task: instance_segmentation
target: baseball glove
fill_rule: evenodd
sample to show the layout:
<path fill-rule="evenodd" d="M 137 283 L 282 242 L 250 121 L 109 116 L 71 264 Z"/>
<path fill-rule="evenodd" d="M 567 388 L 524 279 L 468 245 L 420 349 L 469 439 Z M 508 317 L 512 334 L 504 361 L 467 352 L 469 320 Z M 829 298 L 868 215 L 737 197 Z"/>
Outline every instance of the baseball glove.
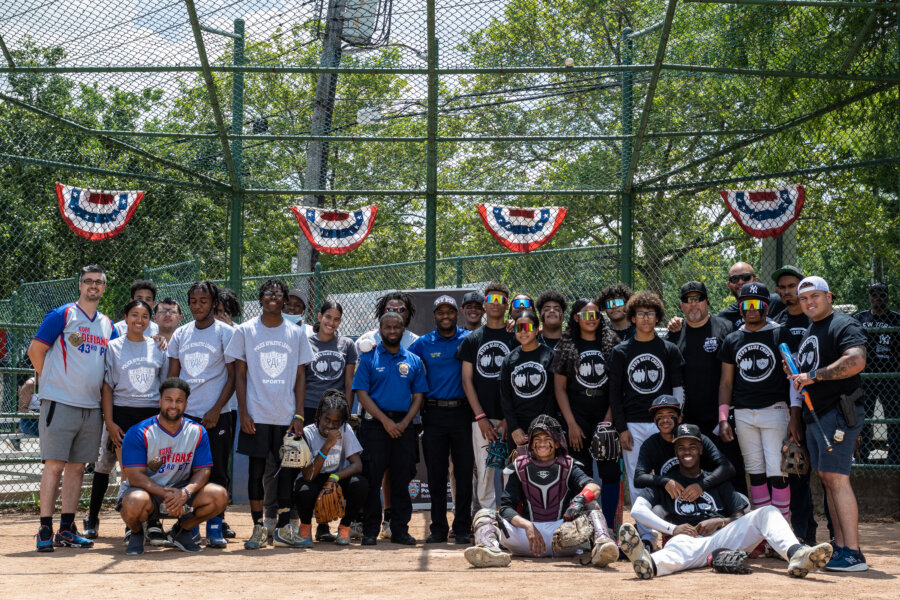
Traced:
<path fill-rule="evenodd" d="M 738 550 L 729 550 L 724 548 L 720 548 L 713 551 L 707 558 L 707 562 L 717 573 L 738 574 L 748 574 L 752 572 L 750 568 L 744 566 L 744 562 L 748 555 L 746 552 Z"/>
<path fill-rule="evenodd" d="M 284 436 L 282 446 L 280 450 L 281 466 L 287 468 L 304 468 L 309 465 L 312 461 L 310 448 L 302 435 L 295 437 L 290 431 Z"/>
<path fill-rule="evenodd" d="M 509 453 L 508 447 L 506 443 L 501 437 L 486 446 L 487 450 L 486 466 L 498 469 L 502 469 L 506 466 Z"/>
<path fill-rule="evenodd" d="M 783 443 L 781 469 L 784 474 L 806 475 L 809 471 L 810 463 L 808 452 L 801 446 L 789 438 L 786 438 Z"/>
<path fill-rule="evenodd" d="M 321 491 L 317 499 L 314 510 L 317 523 L 326 523 L 343 518 L 345 511 L 345 507 L 343 493 L 339 484 L 333 484 L 324 487 Z"/>
<path fill-rule="evenodd" d="M 597 462 L 617 461 L 621 455 L 621 449 L 618 432 L 607 422 L 601 422 L 596 426 L 590 447 L 590 454 Z"/>
<path fill-rule="evenodd" d="M 552 548 L 554 552 L 558 552 L 581 546 L 586 543 L 589 549 L 594 529 L 587 515 L 583 513 L 577 516 L 574 520 L 564 522 L 554 531 L 552 539 Z"/>

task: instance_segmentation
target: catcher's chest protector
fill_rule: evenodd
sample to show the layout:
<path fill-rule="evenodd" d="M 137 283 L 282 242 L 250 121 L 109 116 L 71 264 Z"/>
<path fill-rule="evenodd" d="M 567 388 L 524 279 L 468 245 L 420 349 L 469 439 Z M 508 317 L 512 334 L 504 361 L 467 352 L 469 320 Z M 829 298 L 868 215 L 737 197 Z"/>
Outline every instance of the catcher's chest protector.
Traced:
<path fill-rule="evenodd" d="M 566 507 L 563 506 L 567 491 L 567 480 L 573 464 L 573 459 L 568 456 L 558 456 L 550 466 L 541 466 L 534 464 L 529 456 L 521 456 L 516 458 L 515 463 L 516 470 L 521 482 L 527 510 L 530 514 L 526 516 L 534 522 L 552 522 L 560 519 Z"/>

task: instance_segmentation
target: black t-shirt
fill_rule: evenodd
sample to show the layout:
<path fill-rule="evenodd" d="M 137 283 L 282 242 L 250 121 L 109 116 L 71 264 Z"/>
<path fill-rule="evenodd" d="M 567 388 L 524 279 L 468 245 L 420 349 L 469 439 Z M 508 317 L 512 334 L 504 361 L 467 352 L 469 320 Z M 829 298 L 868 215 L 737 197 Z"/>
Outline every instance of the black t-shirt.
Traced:
<path fill-rule="evenodd" d="M 783 327 L 781 342 L 787 344 L 792 353 L 796 353 L 803 337 L 810 324 L 809 318 L 802 312 L 796 315 L 791 315 L 785 310 L 774 320 Z"/>
<path fill-rule="evenodd" d="M 559 342 L 561 338 L 547 338 L 542 334 L 538 334 L 538 341 L 552 349 L 555 349 Z"/>
<path fill-rule="evenodd" d="M 596 424 L 602 421 L 609 407 L 609 391 L 607 366 L 602 350 L 602 344 L 600 340 L 589 340 L 578 339 L 574 342 L 579 352 L 579 363 L 574 377 L 569 374 L 564 367 L 556 373 L 567 376 L 566 391 L 571 409 L 578 424 L 585 432 L 592 431 Z"/>
<path fill-rule="evenodd" d="M 898 371 L 900 366 L 900 332 L 879 332 L 878 329 L 893 327 L 900 327 L 900 313 L 890 311 L 882 315 L 874 315 L 869 309 L 853 315 L 864 328 L 864 333 L 867 339 L 866 347 L 867 351 L 865 372 L 881 373 Z"/>
<path fill-rule="evenodd" d="M 676 525 L 685 524 L 696 525 L 705 520 L 713 518 L 728 518 L 744 508 L 746 504 L 745 500 L 736 492 L 730 482 L 725 482 L 715 487 L 705 490 L 700 497 L 691 502 L 671 498 L 664 488 L 656 487 L 646 487 L 639 494 L 654 506 L 661 506 L 664 513 L 663 519 Z M 680 469 L 675 469 L 670 472 L 670 477 L 685 487 L 694 483 L 701 483 L 709 474 L 702 471 L 700 476 L 695 478 L 687 477 L 681 473 Z"/>
<path fill-rule="evenodd" d="M 634 486 L 640 488 L 653 486 L 662 487 L 671 479 L 671 473 L 678 470 L 679 466 L 675 453 L 674 444 L 665 440 L 659 432 L 651 436 L 641 445 L 634 471 Z M 735 470 L 730 462 L 707 436 L 701 434 L 702 453 L 700 457 L 701 468 L 707 475 L 700 484 L 703 489 L 709 489 L 728 481 L 734 476 Z"/>
<path fill-rule="evenodd" d="M 509 477 L 499 504 L 501 517 L 508 521 L 519 514 L 516 509 L 527 504 L 522 484 L 517 470 L 513 469 L 512 473 Z M 581 492 L 585 486 L 594 481 L 575 463 L 570 470 L 566 482 L 566 491 L 555 514 L 561 515 L 571 502 L 575 495 Z M 554 471 L 558 469 L 558 465 L 551 465 L 551 468 L 533 469 L 535 482 L 539 486 L 542 474 L 548 481 L 554 479 Z M 525 514 L 526 519 L 531 515 Z"/>
<path fill-rule="evenodd" d="M 822 320 L 813 322 L 801 342 L 798 352 L 798 360 L 800 372 L 807 373 L 812 369 L 824 368 L 838 360 L 848 348 L 865 345 L 866 339 L 861 326 L 858 321 L 843 313 L 835 312 Z M 820 416 L 834 408 L 838 404 L 841 395 L 852 394 L 860 385 L 861 379 L 858 374 L 850 378 L 816 382 L 806 388 L 816 412 Z M 804 406 L 804 415 L 809 410 Z"/>
<path fill-rule="evenodd" d="M 633 337 L 634 337 L 636 329 L 633 323 L 622 329 L 616 329 L 610 324 L 611 329 L 618 337 L 622 341 L 624 341 Z"/>
<path fill-rule="evenodd" d="M 653 400 L 662 394 L 672 394 L 673 388 L 682 386 L 682 374 L 683 358 L 677 347 L 672 343 L 655 336 L 652 340 L 644 342 L 631 338 L 619 344 L 612 350 L 608 368 L 610 391 L 610 403 L 612 407 L 614 425 L 618 432 L 626 431 L 628 422 L 652 422 L 649 408 Z"/>
<path fill-rule="evenodd" d="M 521 429 L 527 433 L 531 421 L 540 414 L 555 416 L 558 411 L 556 404 L 550 365 L 554 352 L 544 344 L 539 344 L 535 350 L 525 352 L 520 345 L 513 349 L 503 360 L 500 373 L 500 404 L 510 432 Z"/>
<path fill-rule="evenodd" d="M 485 325 L 477 329 L 464 338 L 455 355 L 458 360 L 471 363 L 473 368 L 473 384 L 480 404 L 487 417 L 491 419 L 503 419 L 500 401 L 499 385 L 500 370 L 504 359 L 511 349 L 519 345 L 513 333 L 506 331 L 505 327 L 494 329 Z"/>
<path fill-rule="evenodd" d="M 744 320 L 741 314 L 738 301 L 736 301 L 718 313 L 718 316 L 731 322 L 735 330 L 744 324 Z M 769 308 L 767 313 L 767 317 L 774 320 L 785 310 L 785 305 L 781 302 L 780 297 L 776 294 L 771 294 L 768 304 Z"/>
<path fill-rule="evenodd" d="M 743 327 L 727 336 L 719 354 L 720 361 L 735 366 L 732 394 L 732 406 L 737 409 L 757 409 L 769 407 L 779 402 L 789 402 L 789 382 L 781 366 L 781 360 L 778 346 L 781 342 L 782 327 L 770 321 L 762 329 L 752 332 Z"/>
<path fill-rule="evenodd" d="M 733 331 L 733 326 L 725 319 L 712 315 L 705 324 L 699 327 L 691 327 L 685 322 L 680 332 L 669 332 L 668 340 L 676 344 L 684 359 L 683 377 L 685 393 L 685 401 L 683 413 L 683 422 L 696 424 L 703 430 L 712 430 L 718 424 L 718 393 L 721 370 L 721 362 L 717 355 L 727 335 Z"/>

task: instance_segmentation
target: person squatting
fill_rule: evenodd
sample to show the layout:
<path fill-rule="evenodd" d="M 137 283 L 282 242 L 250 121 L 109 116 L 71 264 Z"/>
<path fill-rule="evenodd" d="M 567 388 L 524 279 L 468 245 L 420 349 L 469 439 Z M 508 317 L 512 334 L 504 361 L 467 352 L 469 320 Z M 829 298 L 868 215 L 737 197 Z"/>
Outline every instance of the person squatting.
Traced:
<path fill-rule="evenodd" d="M 304 549 L 319 543 L 376 545 L 380 538 L 405 546 L 419 543 L 408 531 L 412 508 L 408 487 L 415 474 L 421 435 L 431 497 L 430 543 L 466 546 L 460 556 L 477 568 L 508 566 L 512 556 L 561 557 L 580 555 L 583 563 L 602 568 L 623 557 L 641 580 L 707 565 L 723 572 L 747 573 L 747 556 L 780 556 L 790 576 L 803 577 L 816 568 L 854 572 L 869 568 L 859 545 L 856 499 L 848 478 L 856 440 L 862 431 L 867 407 L 859 374 L 866 366 L 866 341 L 861 321 L 835 311 L 828 283 L 787 264 L 772 275 L 779 295 L 772 295 L 749 264 L 738 262 L 728 272 L 727 284 L 737 301 L 712 316 L 705 284 L 693 280 L 681 286 L 681 316 L 665 320 L 665 306 L 657 294 L 616 283 L 571 303 L 556 290 L 543 290 L 537 301 L 498 282 L 462 298 L 440 295 L 431 305 L 434 329 L 419 337 L 408 329 L 416 308 L 409 293 L 391 292 L 377 301 L 377 327 L 354 341 L 339 334 L 344 308 L 332 298 L 309 308 L 304 293 L 272 278 L 258 288 L 260 315 L 235 324 L 243 312 L 236 294 L 207 281 L 194 283 L 186 293 L 192 320 L 181 326 L 181 307 L 169 297 L 157 303 L 152 282 L 135 281 L 118 325 L 97 310 L 108 283 L 100 265 L 84 266 L 78 278 L 78 299 L 48 312 L 27 353 L 37 373 L 42 471 L 36 551 L 49 553 L 58 547 L 90 548 L 99 534 L 99 513 L 115 461 L 122 465 L 122 480 L 116 505 L 126 529 L 126 555 L 141 555 L 146 545 L 174 547 L 185 552 L 224 547 L 238 534 L 225 522 L 232 446 L 249 458 L 248 491 L 253 526 L 243 546 L 251 551 L 273 546 Z M 807 470 L 816 469 L 826 493 L 831 541 L 817 544 Z M 74 519 L 86 463 L 97 462 L 90 508 L 80 533 Z M 632 502 L 632 523 L 621 523 L 622 462 Z M 55 533 L 52 518 L 62 480 L 62 513 Z M 452 522 L 447 519 L 449 481 L 454 502 Z"/>

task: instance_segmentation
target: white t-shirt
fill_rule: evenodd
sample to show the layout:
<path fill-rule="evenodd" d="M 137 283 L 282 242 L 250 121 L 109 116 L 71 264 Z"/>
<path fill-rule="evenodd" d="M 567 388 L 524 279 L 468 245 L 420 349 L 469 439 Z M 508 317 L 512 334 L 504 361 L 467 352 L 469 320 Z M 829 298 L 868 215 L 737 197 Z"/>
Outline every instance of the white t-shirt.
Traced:
<path fill-rule="evenodd" d="M 345 423 L 340 427 L 341 439 L 336 442 L 329 451 L 321 469 L 319 473 L 332 473 L 344 469 L 349 463 L 348 457 L 362 452 L 363 448 L 349 425 Z M 311 424 L 304 427 L 303 433 L 313 455 L 324 446 L 326 439 L 319 431 L 317 424 Z"/>
<path fill-rule="evenodd" d="M 227 380 L 225 351 L 234 333 L 234 327 L 215 319 L 211 325 L 203 329 L 196 328 L 196 322 L 191 322 L 180 327 L 175 331 L 168 345 L 168 356 L 179 360 L 181 368 L 180 377 L 188 383 L 191 389 L 186 414 L 201 418 L 216 404 Z M 227 403 L 222 410 L 227 411 L 231 409 Z"/>

